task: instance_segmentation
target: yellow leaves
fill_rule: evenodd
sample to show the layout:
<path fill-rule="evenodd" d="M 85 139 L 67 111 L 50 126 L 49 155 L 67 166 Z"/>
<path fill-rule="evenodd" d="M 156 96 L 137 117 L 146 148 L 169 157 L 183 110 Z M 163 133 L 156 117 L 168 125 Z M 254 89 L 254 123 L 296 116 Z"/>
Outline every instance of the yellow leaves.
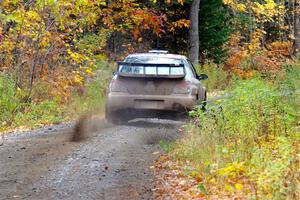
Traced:
<path fill-rule="evenodd" d="M 45 48 L 49 46 L 50 45 L 50 41 L 51 33 L 47 31 L 46 30 L 43 34 L 42 38 L 39 40 L 41 40 L 39 44 L 39 45 L 41 48 Z"/>
<path fill-rule="evenodd" d="M 224 4 L 227 5 L 232 9 L 237 12 L 245 13 L 249 12 L 248 13 L 252 12 L 254 14 L 255 20 L 258 23 L 262 23 L 267 22 L 274 21 L 274 17 L 281 16 L 281 18 L 283 18 L 285 14 L 285 8 L 283 4 L 281 3 L 277 3 L 273 0 L 265 0 L 262 2 L 255 2 L 249 1 L 245 3 L 243 2 L 245 1 L 237 0 L 223 0 Z"/>
<path fill-rule="evenodd" d="M 256 53 L 257 49 L 259 49 L 261 46 L 261 41 L 262 37 L 267 33 L 264 30 L 260 29 L 257 28 L 254 32 L 253 34 L 252 32 L 250 44 L 248 45 L 249 53 L 252 54 Z"/>
<path fill-rule="evenodd" d="M 78 85 L 83 85 L 86 77 L 94 75 L 93 71 L 94 65 L 94 61 L 89 57 L 85 55 L 75 52 L 74 53 L 71 49 L 67 49 L 68 57 L 68 58 L 75 66 L 79 66 L 79 68 L 75 71 L 73 72 L 75 73 L 73 82 Z M 85 66 L 82 66 L 83 65 Z"/>
<path fill-rule="evenodd" d="M 13 49 L 15 45 L 14 43 L 10 38 L 6 37 L 7 38 L 3 38 L 5 39 L 1 41 L 0 50 L 1 51 L 3 51 L 7 53 L 13 50 Z"/>
<path fill-rule="evenodd" d="M 259 199 L 273 199 L 278 191 L 281 191 L 281 189 L 287 187 L 287 184 L 291 184 L 291 179 L 286 179 L 287 174 L 297 173 L 291 170 L 299 170 L 299 162 L 294 165 L 295 168 L 291 167 L 292 160 L 295 159 L 293 150 L 297 149 L 290 140 L 285 137 L 281 136 L 275 136 L 271 140 L 267 141 L 263 139 L 262 145 L 254 151 L 250 161 L 250 163 L 253 167 L 250 168 L 251 172 L 250 174 L 254 182 L 257 186 L 257 194 Z"/>
<path fill-rule="evenodd" d="M 246 12 L 246 5 L 243 3 L 241 3 L 237 0 L 223 0 L 223 2 L 224 4 L 229 6 L 230 7 L 234 10 L 240 12 Z"/>
<path fill-rule="evenodd" d="M 95 59 L 100 61 L 104 61 L 108 60 L 107 56 L 104 54 L 99 54 L 92 57 L 95 58 Z"/>
<path fill-rule="evenodd" d="M 243 185 L 238 183 L 235 183 L 234 186 L 237 190 L 243 190 Z"/>
<path fill-rule="evenodd" d="M 224 177 L 223 175 L 219 175 L 217 171 L 204 172 L 203 163 L 186 162 L 172 159 L 170 157 L 164 156 L 164 158 L 156 160 L 155 169 L 157 182 L 156 187 L 154 190 L 155 199 L 241 199 L 252 192 L 250 189 L 249 182 L 244 175 L 245 167 L 243 163 L 230 163 L 225 171 L 237 172 L 236 178 L 230 177 Z M 187 172 L 188 168 L 192 170 L 188 174 Z"/>
<path fill-rule="evenodd" d="M 77 84 L 82 85 L 84 83 L 84 79 L 80 74 L 76 74 L 74 77 L 74 83 Z"/>
<path fill-rule="evenodd" d="M 24 15 L 24 11 L 22 10 L 15 10 L 17 11 L 12 11 L 12 12 L 6 15 L 5 15 L 2 17 L 4 22 L 7 23 L 11 21 L 13 22 L 20 23 L 22 20 Z"/>
<path fill-rule="evenodd" d="M 36 0 L 36 5 L 41 9 L 46 6 L 52 6 L 57 3 L 57 0 Z"/>
<path fill-rule="evenodd" d="M 217 171 L 217 174 L 224 176 L 228 176 L 229 177 L 234 178 L 239 175 L 240 175 L 246 171 L 244 164 L 245 163 L 236 163 L 235 162 L 228 164 L 227 167 L 222 168 Z"/>
<path fill-rule="evenodd" d="M 223 0 L 223 2 L 225 5 L 229 5 L 234 3 L 233 0 Z"/>
<path fill-rule="evenodd" d="M 11 11 L 16 9 L 13 9 L 19 5 L 17 4 L 21 4 L 24 2 L 20 0 L 2 0 L 1 2 L 0 0 L 0 4 L 1 8 L 2 8 L 7 11 L 11 12 Z"/>
<path fill-rule="evenodd" d="M 86 73 L 90 75 L 94 75 L 94 73 L 92 72 L 90 68 L 89 68 L 85 70 Z"/>
<path fill-rule="evenodd" d="M 259 23 L 264 22 L 268 22 L 274 21 L 274 17 L 281 15 L 283 17 L 285 13 L 284 10 L 284 6 L 280 4 L 275 3 L 275 1 L 273 0 L 265 0 L 265 3 L 261 3 L 255 2 L 252 4 L 252 9 L 256 17 L 256 21 Z"/>
<path fill-rule="evenodd" d="M 246 5 L 245 5 L 241 3 L 237 3 L 239 4 L 236 4 L 236 9 L 241 12 L 246 12 Z"/>
<path fill-rule="evenodd" d="M 40 21 L 41 19 L 40 14 L 39 16 L 39 12 L 38 14 L 37 12 L 33 10 L 28 10 L 30 11 L 26 12 L 26 16 L 28 19 L 29 20 Z"/>
<path fill-rule="evenodd" d="M 184 5 L 184 0 L 177 0 L 178 3 L 182 5 Z M 171 2 L 172 4 L 172 0 L 166 0 L 166 3 L 170 4 Z M 157 0 L 150 0 L 154 3 L 157 3 Z"/>
<path fill-rule="evenodd" d="M 184 5 L 184 0 L 177 0 L 178 3 L 182 5 Z"/>
<path fill-rule="evenodd" d="M 265 7 L 267 10 L 271 10 L 276 9 L 274 8 L 278 5 L 273 1 L 275 0 L 265 0 L 266 2 Z"/>
<path fill-rule="evenodd" d="M 79 64 L 81 64 L 86 61 L 90 61 L 90 58 L 82 54 L 71 51 L 71 49 L 67 49 L 67 53 L 69 54 L 69 59 L 70 59 L 76 63 Z"/>
<path fill-rule="evenodd" d="M 94 74 L 94 72 L 93 72 L 91 67 L 78 67 L 80 68 L 76 71 L 74 71 L 75 74 L 74 79 L 74 83 L 76 84 L 83 85 L 84 81 L 85 81 L 86 77 L 91 76 L 95 75 Z"/>

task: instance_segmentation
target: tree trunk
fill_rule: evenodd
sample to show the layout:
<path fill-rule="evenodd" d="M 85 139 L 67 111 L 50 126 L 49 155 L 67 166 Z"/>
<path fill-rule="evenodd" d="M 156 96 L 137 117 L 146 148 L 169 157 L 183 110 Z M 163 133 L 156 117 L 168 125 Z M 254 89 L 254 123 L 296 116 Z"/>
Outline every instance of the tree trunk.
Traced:
<path fill-rule="evenodd" d="M 189 39 L 189 57 L 190 59 L 193 64 L 198 64 L 199 62 L 199 16 L 200 0 L 193 0 L 193 1 L 190 7 L 190 14 L 189 16 L 190 20 Z"/>
<path fill-rule="evenodd" d="M 300 42 L 300 38 L 299 33 L 300 29 L 299 25 L 300 27 L 300 2 L 299 0 L 295 0 L 294 9 L 294 38 L 293 49 L 293 53 L 294 55 L 298 53 L 299 52 Z"/>

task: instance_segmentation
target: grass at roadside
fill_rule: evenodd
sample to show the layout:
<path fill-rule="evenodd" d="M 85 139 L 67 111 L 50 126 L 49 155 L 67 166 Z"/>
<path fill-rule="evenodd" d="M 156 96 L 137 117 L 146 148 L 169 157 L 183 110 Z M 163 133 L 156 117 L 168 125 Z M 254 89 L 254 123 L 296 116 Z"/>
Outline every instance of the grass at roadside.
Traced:
<path fill-rule="evenodd" d="M 43 95 L 41 95 L 41 91 L 47 94 L 47 89 L 50 85 L 36 84 L 34 90 L 39 91 L 39 100 L 37 101 L 25 102 L 25 96 L 22 90 L 16 89 L 11 77 L 4 75 L 0 75 L 0 132 L 17 128 L 30 129 L 50 124 L 54 124 L 74 119 L 80 115 L 88 112 L 99 113 L 103 112 L 108 81 L 111 76 L 111 69 L 108 67 L 102 67 L 95 71 L 93 76 L 86 80 L 85 84 L 79 87 L 75 87 L 70 93 L 70 96 L 67 101 L 62 102 L 59 97 Z"/>
<path fill-rule="evenodd" d="M 84 113 L 104 113 L 105 101 L 106 94 L 107 92 L 108 84 L 110 80 L 112 72 L 109 70 L 105 69 L 103 70 L 99 70 L 92 79 L 88 80 L 87 84 L 85 86 L 83 93 L 81 92 L 74 92 L 69 102 L 66 106 L 67 115 L 71 117 L 72 116 L 78 116 Z"/>
<path fill-rule="evenodd" d="M 208 106 L 206 112 L 196 110 L 190 113 L 192 118 L 191 122 L 185 125 L 185 135 L 181 140 L 171 144 L 162 144 L 169 151 L 168 155 L 172 159 L 162 166 L 177 174 L 176 177 L 186 176 L 186 180 L 194 181 L 179 181 L 177 185 L 186 184 L 192 189 L 179 197 L 198 198 L 200 193 L 207 198 L 228 198 L 237 197 L 253 199 L 300 199 L 299 189 L 300 185 L 299 174 L 300 165 L 299 148 L 300 141 L 299 124 L 299 108 L 300 102 L 299 85 L 300 69 L 298 64 L 286 68 L 275 80 L 265 80 L 258 76 L 248 80 L 234 80 L 231 85 L 226 91 L 227 95 Z M 179 170 L 182 175 L 178 175 Z"/>

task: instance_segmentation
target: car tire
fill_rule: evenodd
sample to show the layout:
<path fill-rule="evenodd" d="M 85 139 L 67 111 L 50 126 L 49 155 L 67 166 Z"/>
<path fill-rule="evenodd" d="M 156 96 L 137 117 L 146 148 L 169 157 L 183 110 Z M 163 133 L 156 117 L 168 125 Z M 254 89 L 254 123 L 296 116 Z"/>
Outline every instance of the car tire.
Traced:
<path fill-rule="evenodd" d="M 201 106 L 202 111 L 205 112 L 206 111 L 207 99 L 207 93 L 205 92 L 204 100 L 202 101 Z"/>

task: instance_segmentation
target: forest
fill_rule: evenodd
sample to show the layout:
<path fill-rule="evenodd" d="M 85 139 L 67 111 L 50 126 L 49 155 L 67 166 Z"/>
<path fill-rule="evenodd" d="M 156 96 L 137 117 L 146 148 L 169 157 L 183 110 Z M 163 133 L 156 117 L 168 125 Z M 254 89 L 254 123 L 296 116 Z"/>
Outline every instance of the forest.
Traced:
<path fill-rule="evenodd" d="M 197 108 L 189 113 L 189 120 L 183 127 L 184 137 L 174 142 L 160 141 L 161 146 L 167 153 L 158 160 L 155 165 L 163 181 L 156 192 L 160 198 L 166 193 L 172 193 L 174 199 L 300 199 L 299 109 L 300 101 L 300 0 L 294 0 L 101 0 L 1 0 L 0 5 L 0 133 L 12 130 L 25 130 L 73 120 L 82 114 L 91 111 L 103 114 L 107 85 L 116 66 L 115 62 L 120 61 L 130 53 L 143 52 L 153 49 L 161 49 L 190 57 L 198 72 L 209 74 L 209 80 L 203 81 L 209 92 L 209 99 L 214 103 L 207 105 L 206 113 Z M 193 180 L 186 184 L 181 184 L 182 176 L 186 180 Z M 222 95 L 221 99 L 215 99 L 214 95 Z M 166 178 L 169 173 L 174 174 Z"/>

